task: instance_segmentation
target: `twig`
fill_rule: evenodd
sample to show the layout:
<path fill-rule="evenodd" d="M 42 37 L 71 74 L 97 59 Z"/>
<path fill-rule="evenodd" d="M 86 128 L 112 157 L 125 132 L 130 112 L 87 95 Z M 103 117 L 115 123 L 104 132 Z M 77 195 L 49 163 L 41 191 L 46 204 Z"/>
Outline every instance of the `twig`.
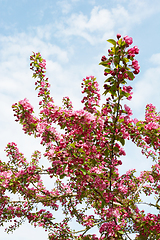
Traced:
<path fill-rule="evenodd" d="M 145 179 L 136 191 L 133 196 L 134 198 L 136 194 L 140 191 L 143 186 L 144 182 L 145 183 Z"/>

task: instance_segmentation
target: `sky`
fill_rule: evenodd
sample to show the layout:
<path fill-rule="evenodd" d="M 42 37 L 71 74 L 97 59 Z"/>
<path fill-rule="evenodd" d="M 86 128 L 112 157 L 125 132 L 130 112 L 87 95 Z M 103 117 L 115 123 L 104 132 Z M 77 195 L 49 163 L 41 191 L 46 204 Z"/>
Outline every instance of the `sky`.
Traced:
<path fill-rule="evenodd" d="M 8 142 L 13 142 L 17 143 L 19 150 L 29 159 L 34 150 L 44 150 L 40 145 L 38 140 L 23 133 L 22 128 L 15 120 L 11 106 L 16 102 L 27 97 L 38 115 L 38 101 L 37 94 L 29 65 L 30 61 L 29 58 L 33 51 L 40 52 L 42 56 L 47 62 L 47 70 L 46 74 L 51 85 L 51 93 L 56 104 L 61 105 L 63 96 L 69 96 L 75 109 L 80 109 L 82 97 L 80 85 L 83 78 L 92 75 L 96 77 L 102 91 L 105 78 L 103 74 L 103 67 L 98 65 L 102 55 L 107 55 L 108 49 L 111 45 L 105 41 L 110 38 L 115 38 L 118 32 L 123 36 L 127 35 L 133 38 L 134 43 L 140 50 L 140 54 L 136 57 L 141 67 L 140 72 L 131 84 L 133 88 L 133 99 L 127 103 L 132 109 L 134 117 L 143 120 L 145 111 L 146 104 L 151 103 L 157 107 L 157 111 L 160 112 L 160 30 L 160 0 L 114 0 L 110 1 L 104 0 L 27 0 L 0 0 L 0 105 L 1 109 L 0 120 L 0 160 L 7 161 L 4 150 Z M 127 153 L 120 171 L 123 172 L 131 168 L 136 168 L 138 172 L 149 168 L 152 164 L 151 160 L 145 158 L 140 154 L 140 150 L 131 143 L 127 143 L 126 149 Z M 43 240 L 47 239 L 47 234 L 41 228 L 35 229 L 26 223 L 12 234 L 8 235 L 1 227 L 0 231 L 1 239 L 5 240 L 36 239 Z"/>

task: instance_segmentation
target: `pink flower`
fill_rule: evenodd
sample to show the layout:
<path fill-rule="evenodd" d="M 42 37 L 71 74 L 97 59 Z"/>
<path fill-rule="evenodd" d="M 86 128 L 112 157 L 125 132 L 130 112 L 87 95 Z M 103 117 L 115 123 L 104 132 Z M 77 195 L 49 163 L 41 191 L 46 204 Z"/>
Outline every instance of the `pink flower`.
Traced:
<path fill-rule="evenodd" d="M 124 107 L 129 117 L 130 116 L 132 115 L 132 111 L 125 103 Z"/>
<path fill-rule="evenodd" d="M 139 54 L 139 50 L 137 46 L 135 46 L 133 47 L 135 54 Z"/>
<path fill-rule="evenodd" d="M 126 36 L 123 38 L 126 44 L 131 45 L 133 43 L 133 39 L 131 37 L 127 36 Z"/>
<path fill-rule="evenodd" d="M 137 46 L 133 46 L 135 47 L 128 49 L 128 52 L 130 56 L 134 57 L 136 55 L 134 54 L 139 54 L 139 50 Z"/>
<path fill-rule="evenodd" d="M 120 81 L 123 77 L 123 74 L 121 73 L 118 74 L 118 78 Z"/>
<path fill-rule="evenodd" d="M 41 87 L 44 87 L 45 86 L 45 82 L 41 82 Z"/>

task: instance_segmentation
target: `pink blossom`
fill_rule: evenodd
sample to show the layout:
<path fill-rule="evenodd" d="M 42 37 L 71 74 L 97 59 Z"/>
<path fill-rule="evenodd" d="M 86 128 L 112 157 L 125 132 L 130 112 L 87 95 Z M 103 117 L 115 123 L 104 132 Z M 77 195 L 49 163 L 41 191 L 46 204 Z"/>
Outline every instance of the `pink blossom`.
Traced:
<path fill-rule="evenodd" d="M 126 43 L 126 44 L 131 45 L 133 43 L 133 39 L 130 37 L 126 36 L 123 38 Z"/>
<path fill-rule="evenodd" d="M 129 117 L 130 116 L 132 115 L 132 110 L 129 108 L 130 107 L 125 104 L 124 107 Z"/>

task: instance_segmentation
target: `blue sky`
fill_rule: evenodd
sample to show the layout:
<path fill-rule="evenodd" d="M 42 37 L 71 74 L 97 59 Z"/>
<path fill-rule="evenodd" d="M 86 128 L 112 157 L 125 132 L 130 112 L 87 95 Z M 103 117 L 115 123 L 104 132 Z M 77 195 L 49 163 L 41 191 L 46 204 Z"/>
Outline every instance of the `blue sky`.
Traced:
<path fill-rule="evenodd" d="M 79 108 L 82 106 L 80 102 L 82 98 L 80 85 L 82 79 L 88 75 L 92 75 L 96 76 L 101 88 L 105 79 L 102 67 L 98 65 L 102 55 L 107 55 L 107 50 L 111 45 L 105 41 L 110 38 L 115 38 L 116 34 L 133 36 L 134 44 L 138 46 L 140 50 L 140 54 L 137 58 L 141 67 L 141 72 L 132 83 L 134 93 L 132 101 L 127 104 L 133 109 L 134 117 L 144 119 L 144 111 L 146 103 L 152 103 L 157 106 L 157 111 L 160 111 L 160 49 L 159 45 L 160 41 L 160 0 L 114 0 L 110 1 L 102 0 L 64 0 L 60 1 L 56 0 L 13 0 L 0 0 L 0 104 L 1 108 L 0 127 L 0 158 L 6 162 L 4 149 L 8 142 L 12 141 L 18 144 L 19 149 L 29 158 L 32 153 L 35 149 L 44 150 L 34 138 L 24 135 L 19 124 L 14 121 L 13 113 L 11 107 L 12 104 L 26 97 L 35 108 L 38 113 L 38 101 L 37 94 L 34 90 L 34 81 L 32 78 L 32 73 L 29 67 L 29 57 L 33 51 L 40 52 L 47 62 L 47 76 L 49 77 L 51 85 L 51 92 L 56 104 L 61 104 L 61 99 L 65 96 L 69 96 L 71 99 L 75 108 Z M 41 229 L 35 229 L 26 224 L 12 234 L 8 235 L 0 228 L 1 239 L 5 240 L 36 239 L 42 240 L 47 239 L 47 234 Z M 130 168 L 137 168 L 138 171 L 149 168 L 151 161 L 146 159 L 140 155 L 140 151 L 131 144 L 127 144 L 127 153 L 121 171 L 124 171 Z"/>

